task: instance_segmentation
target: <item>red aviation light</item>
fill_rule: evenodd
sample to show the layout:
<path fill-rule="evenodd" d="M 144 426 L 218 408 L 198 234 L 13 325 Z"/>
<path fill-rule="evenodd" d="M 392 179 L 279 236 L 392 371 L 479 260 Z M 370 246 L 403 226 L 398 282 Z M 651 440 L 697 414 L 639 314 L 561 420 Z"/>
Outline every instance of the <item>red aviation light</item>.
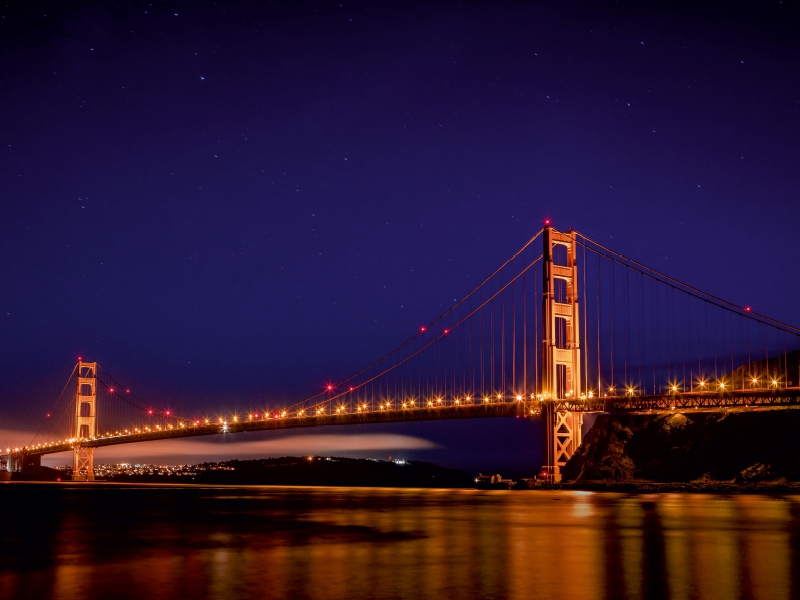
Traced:
<path fill-rule="evenodd" d="M 109 392 L 112 393 L 114 392 L 114 388 L 109 388 Z"/>
<path fill-rule="evenodd" d="M 126 391 L 125 389 L 126 393 L 130 393 L 130 389 L 126 389 Z"/>
<path fill-rule="evenodd" d="M 149 411 L 148 409 L 148 414 L 151 415 L 153 414 L 153 412 L 151 408 Z"/>
<path fill-rule="evenodd" d="M 746 306 L 745 308 L 744 306 L 744 310 L 747 312 L 751 312 L 751 308 L 750 306 Z"/>
<path fill-rule="evenodd" d="M 544 224 L 547 226 L 550 226 L 551 222 L 551 221 L 549 218 L 544 220 Z"/>
<path fill-rule="evenodd" d="M 426 331 L 426 327 L 422 326 L 421 328 L 421 332 L 422 332 Z"/>

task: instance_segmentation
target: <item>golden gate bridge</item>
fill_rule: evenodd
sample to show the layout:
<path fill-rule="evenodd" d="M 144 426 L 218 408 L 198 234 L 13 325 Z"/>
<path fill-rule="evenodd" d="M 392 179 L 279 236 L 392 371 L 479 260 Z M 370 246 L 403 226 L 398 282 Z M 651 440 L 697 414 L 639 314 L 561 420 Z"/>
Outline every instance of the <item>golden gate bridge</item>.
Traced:
<path fill-rule="evenodd" d="M 800 329 L 703 291 L 624 256 L 575 231 L 561 232 L 548 223 L 497 269 L 449 309 L 377 361 L 296 403 L 262 407 L 239 414 L 186 417 L 133 393 L 97 363 L 79 360 L 31 443 L 21 447 L 0 447 L 0 470 L 35 471 L 45 454 L 72 452 L 74 480 L 94 480 L 94 450 L 108 445 L 238 432 L 338 425 L 472 418 L 511 417 L 542 419 L 544 476 L 558 482 L 561 469 L 580 446 L 583 413 L 749 409 L 800 405 Z"/>

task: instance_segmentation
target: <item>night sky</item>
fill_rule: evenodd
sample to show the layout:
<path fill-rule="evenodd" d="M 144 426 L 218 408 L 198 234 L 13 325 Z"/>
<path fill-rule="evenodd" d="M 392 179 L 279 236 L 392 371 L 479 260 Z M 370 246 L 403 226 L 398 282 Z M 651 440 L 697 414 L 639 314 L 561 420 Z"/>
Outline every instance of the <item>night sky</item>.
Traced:
<path fill-rule="evenodd" d="M 149 401 L 188 415 L 297 401 L 384 355 L 463 296 L 539 230 L 548 216 L 561 229 L 572 227 L 616 250 L 699 288 L 794 325 L 800 324 L 797 229 L 800 224 L 800 47 L 796 3 L 775 1 L 740 4 L 601 2 L 506 3 L 190 2 L 6 2 L 0 8 L 0 440 L 27 442 L 60 390 L 78 356 L 98 362 Z M 525 420 L 501 419 L 316 430 L 256 436 L 259 441 L 205 440 L 98 451 L 97 462 L 150 458 L 168 461 L 309 453 L 412 458 L 476 470 L 535 470 L 540 460 L 538 424 Z"/>

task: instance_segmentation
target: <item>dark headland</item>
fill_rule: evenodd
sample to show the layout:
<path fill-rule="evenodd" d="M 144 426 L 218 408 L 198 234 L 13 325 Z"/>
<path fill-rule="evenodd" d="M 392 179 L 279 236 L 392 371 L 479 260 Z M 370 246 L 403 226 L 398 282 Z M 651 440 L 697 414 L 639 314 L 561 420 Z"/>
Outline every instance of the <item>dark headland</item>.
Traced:
<path fill-rule="evenodd" d="M 739 409 L 734 408 L 703 411 L 689 409 L 670 413 L 630 414 L 600 414 L 582 444 L 563 470 L 561 488 L 648 492 L 673 491 L 720 493 L 800 493 L 800 408 Z M 747 389 L 754 373 L 779 373 L 785 385 L 791 386 L 800 380 L 800 351 L 796 351 L 743 365 L 724 376 L 734 388 Z"/>
<path fill-rule="evenodd" d="M 668 414 L 601 414 L 585 437 L 581 446 L 564 468 L 561 489 L 586 489 L 631 492 L 654 492 L 673 491 L 723 493 L 800 493 L 800 409 L 777 409 L 753 410 L 729 409 L 724 411 L 706 412 L 685 411 Z"/>

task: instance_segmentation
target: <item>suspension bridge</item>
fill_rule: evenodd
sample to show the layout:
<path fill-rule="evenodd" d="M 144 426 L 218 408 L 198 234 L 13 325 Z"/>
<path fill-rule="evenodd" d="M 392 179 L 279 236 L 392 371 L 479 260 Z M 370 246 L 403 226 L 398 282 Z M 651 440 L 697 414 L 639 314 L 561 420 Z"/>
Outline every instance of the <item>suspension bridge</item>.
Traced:
<path fill-rule="evenodd" d="M 27 472 L 39 468 L 43 454 L 72 452 L 74 480 L 94 480 L 94 450 L 111 445 L 237 432 L 339 425 L 470 418 L 517 417 L 542 419 L 544 476 L 558 482 L 561 469 L 580 446 L 583 415 L 588 412 L 623 412 L 717 410 L 733 407 L 753 410 L 800 404 L 800 329 L 698 289 L 622 255 L 575 231 L 561 232 L 548 223 L 488 277 L 447 310 L 380 359 L 319 392 L 289 405 L 256 408 L 241 414 L 191 417 L 158 407 L 158 403 L 133 393 L 96 362 L 79 360 L 32 442 L 22 447 L 0 447 L 0 470 Z"/>

